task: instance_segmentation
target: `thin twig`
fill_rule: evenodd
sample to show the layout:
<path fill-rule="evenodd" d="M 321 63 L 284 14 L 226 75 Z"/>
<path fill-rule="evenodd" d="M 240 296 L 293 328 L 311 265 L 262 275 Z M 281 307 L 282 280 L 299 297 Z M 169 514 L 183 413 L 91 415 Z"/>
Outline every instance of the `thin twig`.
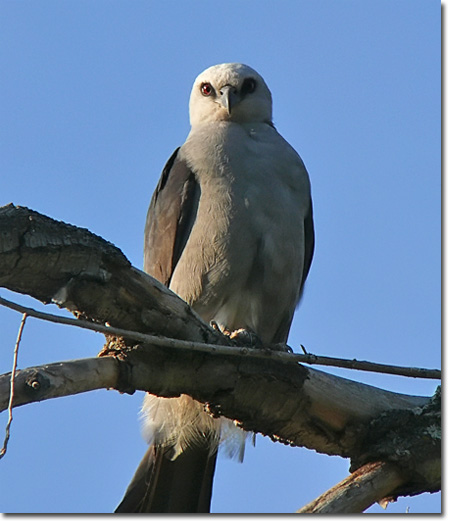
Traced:
<path fill-rule="evenodd" d="M 441 371 L 438 369 L 430 369 L 382 364 L 353 359 L 353 360 L 329 357 L 325 356 L 318 356 L 308 353 L 305 355 L 299 355 L 298 361 L 312 365 L 316 364 L 318 365 L 331 366 L 356 370 L 388 374 L 399 375 L 407 377 L 431 379 L 441 379 Z"/>
<path fill-rule="evenodd" d="M 8 420 L 5 431 L 5 437 L 2 449 L 0 449 L 0 460 L 6 454 L 8 442 L 10 437 L 10 430 L 13 418 L 12 410 L 13 406 L 14 397 L 15 381 L 15 376 L 17 367 L 18 357 L 18 353 L 19 347 L 27 316 L 24 312 L 22 319 L 19 329 L 17 338 L 14 350 L 13 363 L 10 382 L 10 391 L 8 407 Z"/>
<path fill-rule="evenodd" d="M 79 320 L 43 312 L 20 305 L 0 297 L 0 304 L 16 311 L 47 321 L 75 326 L 105 334 L 119 336 L 163 347 L 202 351 L 216 354 L 249 356 L 268 359 L 275 359 L 286 362 L 311 364 L 338 367 L 381 373 L 399 375 L 410 377 L 432 379 L 441 379 L 441 371 L 437 369 L 429 369 L 388 365 L 362 361 L 318 356 L 309 353 L 303 354 L 294 354 L 277 350 L 263 349 L 255 349 L 247 347 L 234 347 L 192 342 L 188 341 L 151 335 L 108 326 L 83 320 Z"/>

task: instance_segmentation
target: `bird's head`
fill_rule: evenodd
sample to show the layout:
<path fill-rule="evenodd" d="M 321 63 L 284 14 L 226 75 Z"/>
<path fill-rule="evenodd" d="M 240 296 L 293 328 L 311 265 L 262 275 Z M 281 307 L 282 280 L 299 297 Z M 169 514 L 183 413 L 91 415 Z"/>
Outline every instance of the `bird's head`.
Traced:
<path fill-rule="evenodd" d="M 238 63 L 225 63 L 208 68 L 198 76 L 194 83 L 190 99 L 190 120 L 192 126 L 219 121 L 230 121 L 240 123 L 272 123 L 272 99 L 270 91 L 262 77 L 254 70 L 248 66 Z"/>

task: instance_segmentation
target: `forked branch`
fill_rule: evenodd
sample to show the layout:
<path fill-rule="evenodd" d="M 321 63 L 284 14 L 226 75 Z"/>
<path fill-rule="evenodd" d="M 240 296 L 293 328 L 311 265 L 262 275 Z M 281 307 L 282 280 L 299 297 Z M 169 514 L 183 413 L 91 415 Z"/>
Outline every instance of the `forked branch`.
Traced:
<path fill-rule="evenodd" d="M 366 464 L 388 461 L 382 452 L 390 440 L 389 432 L 379 431 L 380 450 L 369 441 L 375 422 L 380 419 L 389 427 L 393 427 L 400 413 L 424 413 L 430 399 L 393 393 L 341 378 L 291 362 L 294 355 L 282 353 L 260 357 L 263 351 L 233 347 L 230 340 L 203 322 L 190 307 L 157 281 L 133 267 L 117 248 L 86 230 L 55 221 L 31 210 L 10 205 L 0 210 L 0 286 L 35 297 L 45 303 L 54 302 L 100 330 L 106 325 L 122 331 L 107 330 L 108 343 L 100 358 L 57 363 L 20 371 L 16 376 L 15 405 L 101 388 L 115 388 L 122 391 L 144 390 L 161 396 L 170 397 L 185 393 L 206 404 L 212 415 L 223 415 L 234 420 L 245 429 L 262 433 L 285 443 L 313 448 L 320 452 L 350 457 L 358 469 Z M 428 470 L 423 458 L 420 463 L 407 463 L 408 472 L 401 486 L 402 494 L 437 489 L 440 469 Z M 425 414 L 420 438 L 427 440 L 434 457 L 438 452 L 436 433 L 426 432 L 436 426 L 435 419 L 428 428 Z M 0 396 L 4 408 L 9 396 L 4 384 L 9 382 L 9 374 L 0 381 Z M 392 412 L 392 419 L 382 417 Z"/>

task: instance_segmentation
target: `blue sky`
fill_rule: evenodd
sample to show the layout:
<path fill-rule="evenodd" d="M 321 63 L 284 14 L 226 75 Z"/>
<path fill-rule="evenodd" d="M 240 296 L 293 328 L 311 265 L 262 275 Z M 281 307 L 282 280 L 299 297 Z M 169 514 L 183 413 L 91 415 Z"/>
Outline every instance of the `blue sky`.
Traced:
<path fill-rule="evenodd" d="M 150 198 L 166 160 L 189 132 L 188 101 L 192 82 L 200 71 L 216 63 L 235 61 L 247 63 L 263 75 L 274 96 L 274 125 L 302 156 L 311 176 L 317 245 L 304 297 L 293 322 L 289 343 L 298 352 L 300 343 L 315 354 L 421 367 L 440 368 L 440 3 L 435 0 L 294 0 L 209 3 L 195 1 L 107 0 L 5 0 L 0 5 L 0 174 L 0 206 L 12 202 L 91 230 L 119 246 L 134 265 L 141 268 L 144 221 Z M 142 395 L 125 396 L 109 390 L 86 394 L 16 409 L 8 453 L 0 463 L 0 507 L 2 512 L 111 512 L 119 501 L 145 449 L 137 421 Z M 218 465 L 212 507 L 214 512 L 293 512 L 344 478 L 348 472 L 349 461 L 303 449 L 289 448 L 258 436 L 255 448 L 249 447 L 243 465 L 221 458 Z M 18 363 L 20 367 L 95 355 L 102 346 L 103 336 L 29 319 L 24 335 Z M 432 395 L 436 382 L 327 368 L 329 372 L 383 388 L 414 395 Z M 0 309 L 1 372 L 9 372 L 20 315 Z M 440 494 L 401 499 L 387 508 L 388 514 L 440 512 Z M 44 308 L 30 299 L 1 290 L 1 295 Z M 384 512 L 379 506 L 369 512 Z"/>

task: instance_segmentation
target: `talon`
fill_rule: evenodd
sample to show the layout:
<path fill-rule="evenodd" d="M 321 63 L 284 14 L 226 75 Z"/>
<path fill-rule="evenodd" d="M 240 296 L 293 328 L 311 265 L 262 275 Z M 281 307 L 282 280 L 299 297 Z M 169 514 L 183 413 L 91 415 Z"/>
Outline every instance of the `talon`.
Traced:
<path fill-rule="evenodd" d="M 231 332 L 225 327 L 219 324 L 214 320 L 212 320 L 210 321 L 210 325 L 214 330 L 218 331 L 224 335 L 228 337 L 231 337 Z"/>
<path fill-rule="evenodd" d="M 240 345 L 255 348 L 263 348 L 263 345 L 259 337 L 252 330 L 243 328 L 237 329 L 233 331 L 226 327 L 219 324 L 214 320 L 210 320 L 210 325 L 213 329 L 217 330 L 232 340 L 238 345 Z"/>
<path fill-rule="evenodd" d="M 291 347 L 284 343 L 278 343 L 269 346 L 270 350 L 281 352 L 289 353 L 293 353 L 293 351 Z"/>
<path fill-rule="evenodd" d="M 256 348 L 263 347 L 262 343 L 258 336 L 252 331 L 248 329 L 241 328 L 236 330 L 231 333 L 230 338 L 235 341 L 244 345 Z"/>
<path fill-rule="evenodd" d="M 212 320 L 210 322 L 210 326 L 215 330 L 222 332 L 219 326 L 216 321 Z"/>

